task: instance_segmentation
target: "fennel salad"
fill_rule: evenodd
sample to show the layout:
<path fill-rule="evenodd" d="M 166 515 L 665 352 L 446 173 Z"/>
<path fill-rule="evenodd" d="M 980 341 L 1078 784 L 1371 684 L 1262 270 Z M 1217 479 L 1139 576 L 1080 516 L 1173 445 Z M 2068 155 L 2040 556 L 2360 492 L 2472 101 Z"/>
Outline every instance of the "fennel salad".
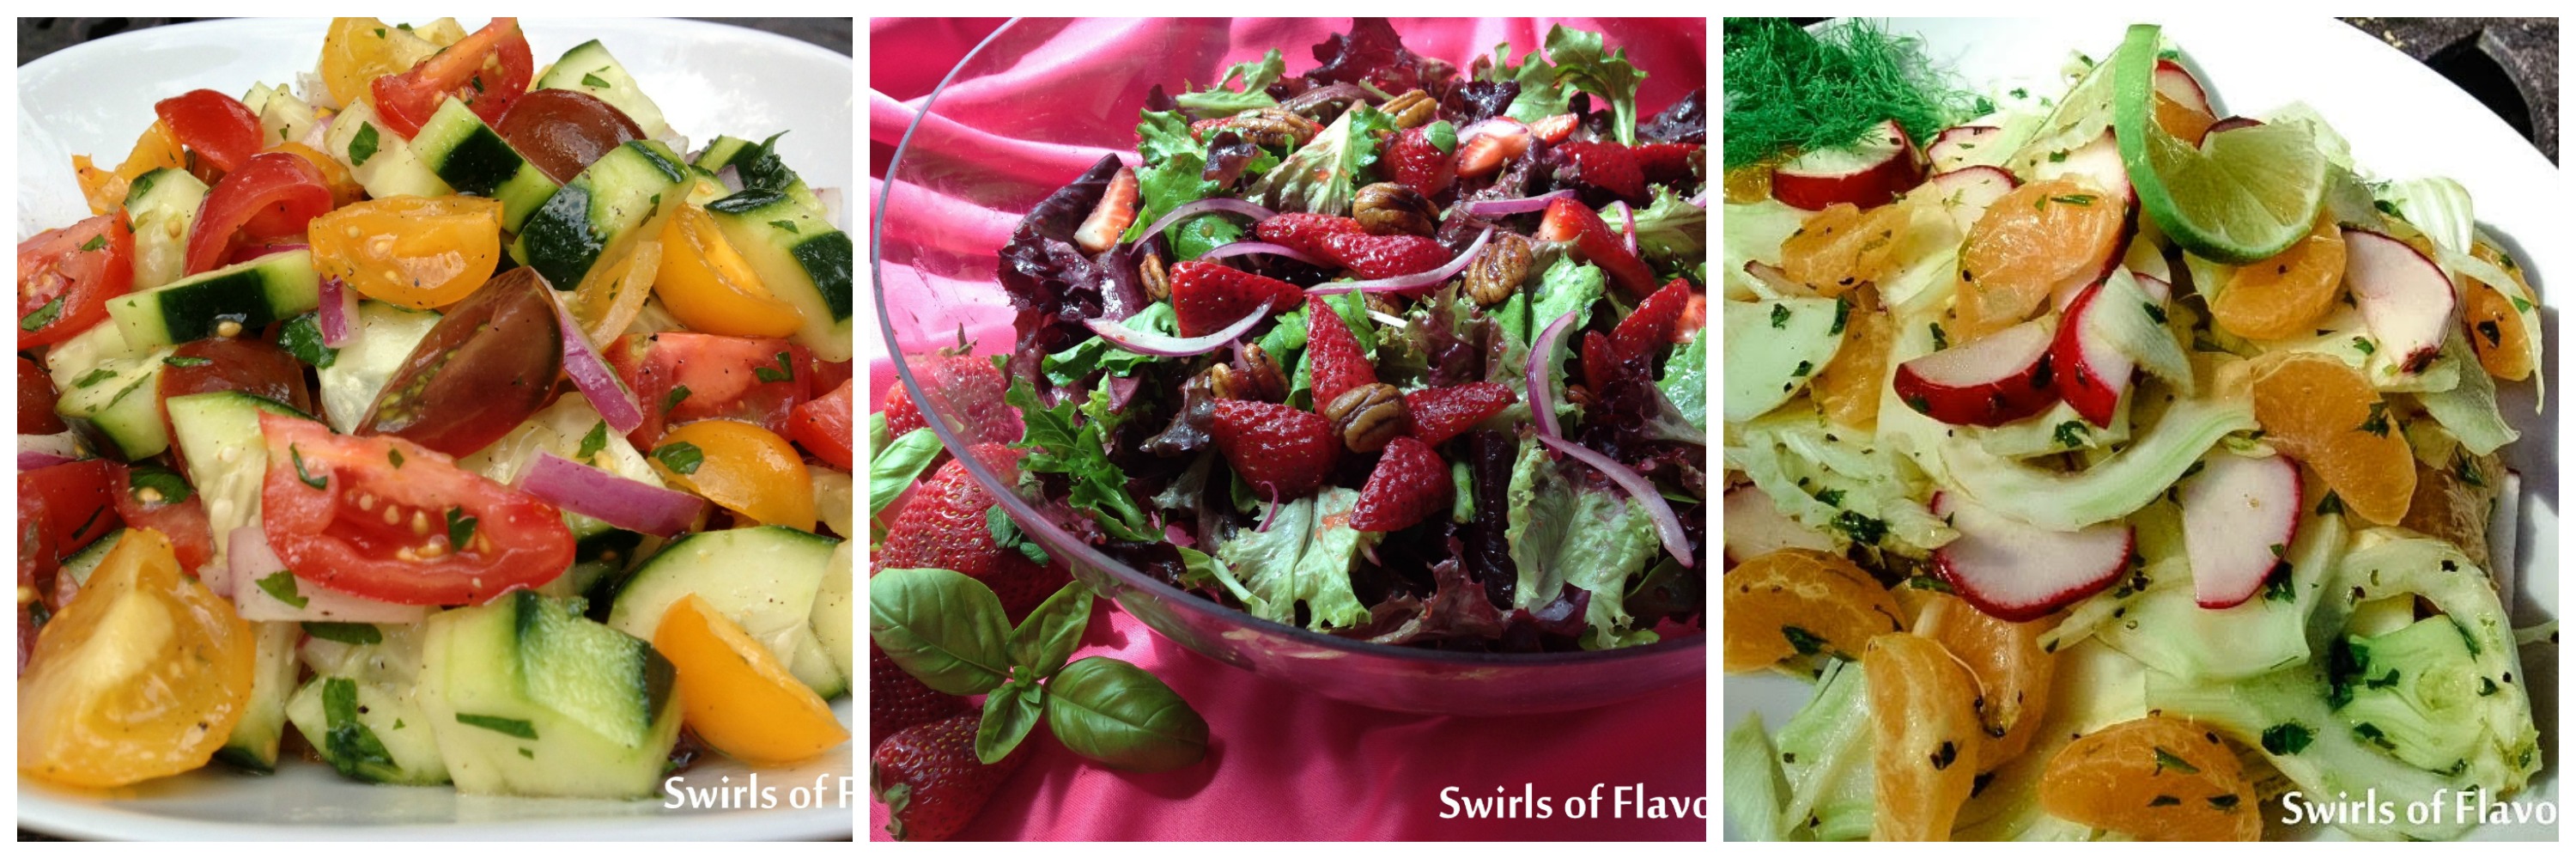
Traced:
<path fill-rule="evenodd" d="M 18 767 L 23 778 L 82 789 L 124 788 L 214 765 L 265 775 L 306 756 L 359 783 L 451 786 L 463 794 L 621 798 L 657 795 L 667 776 L 714 752 L 757 766 L 807 762 L 847 743 L 830 701 L 848 694 L 852 667 L 850 248 L 826 200 L 780 158 L 776 140 L 717 136 L 694 151 L 607 45 L 589 40 L 540 67 L 516 18 L 407 24 L 339 17 L 319 41 L 319 60 L 291 84 L 165 93 L 121 164 L 73 163 L 92 216 L 19 245 L 20 522 Z"/>
<path fill-rule="evenodd" d="M 2069 839 L 2244 840 L 2284 836 L 2280 803 L 2512 798 L 2542 766 L 2519 647 L 2555 630 L 2514 630 L 2506 614 L 2520 478 L 2497 455 L 2519 438 L 2497 401 L 2499 386 L 2543 384 L 2539 299 L 2504 242 L 2477 224 L 2470 190 L 2447 178 L 2375 176 L 2320 114 L 2298 102 L 2239 116 L 2158 27 L 2139 24 L 2107 55 L 2072 54 L 2054 91 L 1959 94 L 1910 42 L 1860 21 L 1809 32 L 1778 21 L 1729 21 L 1724 326 L 1726 669 L 1809 679 L 1812 697 L 1783 725 L 1748 717 L 1727 733 L 1728 826 L 1759 840 Z M 2377 839 L 2454 839 L 2478 821 L 2361 814 L 2328 819 L 2348 835 Z"/>

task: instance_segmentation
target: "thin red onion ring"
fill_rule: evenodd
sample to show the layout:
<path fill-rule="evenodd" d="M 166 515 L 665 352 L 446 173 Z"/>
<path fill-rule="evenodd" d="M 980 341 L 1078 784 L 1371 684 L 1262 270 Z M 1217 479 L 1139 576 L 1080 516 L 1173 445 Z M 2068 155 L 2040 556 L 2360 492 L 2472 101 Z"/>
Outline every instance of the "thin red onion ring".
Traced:
<path fill-rule="evenodd" d="M 643 421 L 643 413 L 632 394 L 590 342 L 564 302 L 563 293 L 555 293 L 549 284 L 546 292 L 553 296 L 562 346 L 563 370 L 607 424 L 621 434 L 632 432 Z"/>
<path fill-rule="evenodd" d="M 1626 251 L 1633 256 L 1639 254 L 1639 250 L 1633 208 L 1625 200 L 1618 201 L 1622 217 L 1623 229 L 1623 244 Z"/>
<path fill-rule="evenodd" d="M 1335 268 L 1334 264 L 1287 246 L 1257 241 L 1237 241 L 1209 250 L 1198 258 L 1203 261 L 1248 254 L 1265 254 L 1283 257 L 1322 268 Z"/>
<path fill-rule="evenodd" d="M 1462 271 L 1489 240 L 1494 230 L 1488 226 L 1469 246 L 1440 268 L 1414 274 L 1374 280 L 1354 281 L 1336 281 L 1307 288 L 1306 295 L 1331 295 L 1349 292 L 1400 292 L 1438 284 Z"/>
<path fill-rule="evenodd" d="M 18 454 L 18 470 L 24 472 L 79 461 L 75 458 L 56 453 L 22 449 Z"/>
<path fill-rule="evenodd" d="M 1568 311 L 1544 327 L 1531 348 L 1525 379 L 1534 419 L 1544 437 L 1560 437 L 1555 414 L 1557 394 L 1551 379 L 1556 345 L 1570 325 L 1577 311 Z"/>
<path fill-rule="evenodd" d="M 1199 200 L 1181 205 L 1148 226 L 1140 237 L 1147 238 L 1157 235 L 1170 226 L 1182 219 L 1211 211 L 1223 211 L 1250 217 L 1258 221 L 1275 217 L 1275 212 L 1248 201 L 1231 198 L 1218 197 Z"/>
<path fill-rule="evenodd" d="M 1708 190 L 1705 187 L 1701 192 L 1693 197 L 1689 202 L 1694 206 L 1705 209 L 1707 205 L 1708 195 Z"/>
<path fill-rule="evenodd" d="M 348 287 L 342 279 L 335 275 L 326 275 L 320 282 L 320 302 L 318 312 L 319 325 L 325 347 L 338 348 L 346 345 L 354 334 L 356 310 L 356 291 Z"/>
<path fill-rule="evenodd" d="M 709 502 L 695 495 L 645 483 L 580 464 L 550 452 L 541 452 L 537 460 L 520 477 L 519 488 L 535 497 L 572 512 L 597 519 L 618 528 L 667 537 L 688 531 Z"/>
<path fill-rule="evenodd" d="M 1207 353 L 1231 343 L 1271 313 L 1267 304 L 1255 308 L 1243 318 L 1216 332 L 1196 337 L 1177 337 L 1132 329 L 1122 324 L 1095 318 L 1084 323 L 1098 336 L 1116 346 L 1129 352 L 1160 357 L 1186 357 Z"/>
<path fill-rule="evenodd" d="M 1680 518 L 1667 502 L 1642 475 L 1614 459 L 1576 443 L 1550 436 L 1540 436 L 1538 440 L 1601 471 L 1643 505 L 1654 522 L 1666 550 L 1685 567 L 1695 566 Z"/>
<path fill-rule="evenodd" d="M 1484 216 L 1524 213 L 1543 209 L 1554 199 L 1575 197 L 1575 191 L 1571 189 L 1563 189 L 1533 197 L 1497 200 L 1490 200 L 1467 203 L 1460 207 L 1461 211 L 1469 215 Z"/>

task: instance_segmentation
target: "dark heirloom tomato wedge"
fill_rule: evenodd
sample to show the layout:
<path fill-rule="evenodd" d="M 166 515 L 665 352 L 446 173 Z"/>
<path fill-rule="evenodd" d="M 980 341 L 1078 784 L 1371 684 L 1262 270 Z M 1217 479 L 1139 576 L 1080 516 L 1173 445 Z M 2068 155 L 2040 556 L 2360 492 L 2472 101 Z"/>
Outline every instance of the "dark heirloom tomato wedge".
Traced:
<path fill-rule="evenodd" d="M 329 211 L 333 200 L 325 176 L 307 160 L 289 153 L 273 152 L 256 155 L 214 184 L 200 209 L 187 244 L 186 273 L 195 274 L 221 267 L 242 244 L 285 236 L 302 237 L 310 220 Z"/>
<path fill-rule="evenodd" d="M 617 108 L 589 94 L 567 89 L 545 89 L 527 93 L 515 100 L 495 125 L 495 130 L 508 144 L 558 183 L 568 183 L 594 161 L 623 143 L 644 137 L 638 125 Z"/>
<path fill-rule="evenodd" d="M 607 360 L 637 398 L 645 419 L 629 440 L 647 451 L 668 427 L 709 418 L 737 418 L 785 436 L 793 410 L 810 398 L 812 374 L 808 352 L 783 340 L 674 331 L 621 337 L 604 350 Z"/>
<path fill-rule="evenodd" d="M 501 438 L 552 400 L 562 363 L 562 341 L 550 292 L 532 269 L 518 268 L 498 275 L 446 312 L 388 381 L 357 431 L 361 435 L 396 435 L 451 456 L 466 456 Z"/>
<path fill-rule="evenodd" d="M 281 348 L 262 340 L 217 337 L 192 341 L 178 347 L 164 362 L 157 384 L 163 419 L 173 438 L 177 437 L 175 426 L 169 424 L 166 402 L 171 398 L 215 391 L 238 391 L 283 403 L 309 415 L 316 411 L 306 385 L 303 364 Z M 169 453 L 183 470 L 186 462 L 179 446 L 173 445 Z"/>
<path fill-rule="evenodd" d="M 830 394 L 796 407 L 792 414 L 788 436 L 812 456 L 846 471 L 853 470 L 853 432 L 854 414 L 853 384 L 844 379 Z"/>
<path fill-rule="evenodd" d="M 18 385 L 18 432 L 23 435 L 46 435 L 64 432 L 68 427 L 55 412 L 58 395 L 49 375 L 28 358 L 22 356 L 17 359 Z"/>
<path fill-rule="evenodd" d="M 574 542 L 557 507 L 456 466 L 449 456 L 400 438 L 340 436 L 316 421 L 263 413 L 260 424 L 270 458 L 261 494 L 263 535 L 295 575 L 336 591 L 415 606 L 477 604 L 512 588 L 539 586 L 561 575 L 573 560 Z"/>
<path fill-rule="evenodd" d="M 214 536 L 202 501 L 178 473 L 153 466 L 112 464 L 110 488 L 117 516 L 129 527 L 154 529 L 167 536 L 182 570 L 194 576 L 211 560 Z"/>
<path fill-rule="evenodd" d="M 262 131 L 257 117 L 242 102 L 215 90 L 199 89 L 155 103 L 155 111 L 184 147 L 196 153 L 200 160 L 227 174 L 263 149 Z"/>
<path fill-rule="evenodd" d="M 111 213 L 36 235 L 18 245 L 18 348 L 23 350 L 62 342 L 107 318 L 106 301 L 129 291 L 133 282 L 133 234 L 120 213 Z"/>
<path fill-rule="evenodd" d="M 463 101 L 488 124 L 497 122 L 514 100 L 525 95 L 534 69 L 530 48 L 514 17 L 493 18 L 485 27 L 435 54 L 405 73 L 379 77 L 369 84 L 382 120 L 405 138 L 413 137 L 450 95 Z"/>

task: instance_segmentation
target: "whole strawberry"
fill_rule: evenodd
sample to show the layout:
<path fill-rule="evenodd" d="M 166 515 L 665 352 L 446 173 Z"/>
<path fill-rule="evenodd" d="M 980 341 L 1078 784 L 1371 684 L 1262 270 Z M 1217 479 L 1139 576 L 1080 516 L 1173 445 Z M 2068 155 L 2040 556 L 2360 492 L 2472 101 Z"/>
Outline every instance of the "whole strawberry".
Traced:
<path fill-rule="evenodd" d="M 900 841 L 940 841 L 952 837 L 974 819 L 1002 784 L 1021 767 L 1035 743 L 1022 742 L 1011 754 L 991 766 L 981 763 L 973 749 L 980 714 L 966 713 L 904 729 L 877 744 L 871 756 L 871 790 L 875 797 L 889 806 L 889 832 Z"/>
<path fill-rule="evenodd" d="M 870 747 L 874 747 L 896 732 L 970 711 L 966 698 L 934 691 L 898 665 L 871 641 L 869 645 L 870 668 L 869 693 L 870 715 L 869 721 Z"/>
<path fill-rule="evenodd" d="M 1261 221 L 1256 227 L 1256 235 L 1263 241 L 1288 247 L 1319 258 L 1328 257 L 1323 240 L 1334 235 L 1359 234 L 1366 232 L 1354 218 L 1303 212 L 1286 212 Z"/>
<path fill-rule="evenodd" d="M 1316 490 L 1334 468 L 1345 445 L 1326 419 L 1314 413 L 1279 404 L 1238 400 L 1219 400 L 1214 407 L 1211 429 L 1213 439 L 1231 467 L 1263 496 L 1282 500 L 1304 496 Z"/>
<path fill-rule="evenodd" d="M 1295 306 L 1305 296 L 1302 289 L 1282 281 L 1213 263 L 1189 261 L 1172 266 L 1169 276 L 1170 294 L 1179 335 L 1196 337 L 1220 331 L 1261 307 L 1274 314 Z"/>
<path fill-rule="evenodd" d="M 995 500 L 976 482 L 962 460 L 950 460 L 918 486 L 890 527 L 882 546 L 874 553 L 871 571 L 919 567 L 947 568 L 991 586 L 1012 621 L 1023 617 L 1068 580 L 1065 571 L 1033 562 L 1019 550 L 995 543 L 989 512 Z M 978 460 L 987 463 L 1015 463 L 1021 452 L 986 442 L 972 449 Z"/>
<path fill-rule="evenodd" d="M 955 411 L 960 424 L 976 434 L 967 440 L 1002 443 L 1018 441 L 1023 424 L 1002 400 L 1007 384 L 990 356 L 938 352 L 908 358 L 910 366 L 920 383 L 945 392 L 946 403 Z M 927 425 L 925 413 L 911 397 L 908 388 L 898 385 L 888 393 L 884 411 L 890 437 L 898 437 Z"/>
<path fill-rule="evenodd" d="M 1363 531 L 1390 532 L 1409 527 L 1451 506 L 1454 488 L 1449 467 L 1431 447 L 1412 437 L 1399 437 L 1390 442 L 1354 505 L 1348 522 L 1351 528 Z"/>
<path fill-rule="evenodd" d="M 1555 146 L 1553 155 L 1561 165 L 1557 174 L 1560 182 L 1600 188 L 1621 199 L 1640 204 L 1646 201 L 1645 180 L 1637 160 L 1626 147 L 1614 142 L 1598 141 L 1574 141 Z"/>
<path fill-rule="evenodd" d="M 1434 270 L 1450 262 L 1454 255 L 1447 247 L 1428 237 L 1409 235 L 1345 235 L 1330 235 L 1324 239 L 1326 257 L 1366 279 L 1390 278 Z"/>
<path fill-rule="evenodd" d="M 1453 186 L 1456 176 L 1456 160 L 1454 152 L 1442 150 L 1430 136 L 1430 125 L 1403 130 L 1388 145 L 1384 159 L 1394 181 L 1404 185 L 1427 198 L 1433 197 Z M 1265 240 L 1276 242 L 1265 235 Z"/>

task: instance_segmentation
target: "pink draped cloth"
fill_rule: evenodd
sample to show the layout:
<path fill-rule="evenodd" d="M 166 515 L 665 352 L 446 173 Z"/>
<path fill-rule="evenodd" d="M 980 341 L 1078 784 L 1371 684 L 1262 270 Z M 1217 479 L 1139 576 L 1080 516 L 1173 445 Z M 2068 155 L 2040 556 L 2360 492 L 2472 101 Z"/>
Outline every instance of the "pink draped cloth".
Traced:
<path fill-rule="evenodd" d="M 1702 840 L 1711 832 L 1704 817 L 1639 819 L 1635 807 L 1612 819 L 1619 796 L 1705 797 L 1708 793 L 1707 689 L 1703 680 L 1586 712 L 1505 718 L 1430 717 L 1386 712 L 1340 703 L 1218 663 L 1156 635 L 1131 616 L 1103 600 L 1077 656 L 1110 655 L 1140 665 L 1175 688 L 1210 724 L 1211 752 L 1203 763 L 1171 773 L 1141 774 L 1113 771 L 1073 755 L 1041 730 L 1032 734 L 1033 753 L 959 840 L 1370 840 L 1375 839 Z M 944 95 L 937 109 L 989 132 L 1008 133 L 1014 120 L 1051 99 L 1141 99 L 1141 93 L 1091 93 L 1081 71 L 1087 62 L 1138 62 L 1120 43 L 1159 44 L 1163 20 L 1033 22 L 1060 30 L 1044 49 L 970 92 Z M 897 146 L 940 79 L 1002 21 L 998 19 L 871 19 L 870 118 L 872 199 Z M 1705 19 L 1674 19 L 1613 40 L 1648 77 L 1638 99 L 1642 119 L 1705 83 Z M 1461 66 L 1505 41 L 1519 54 L 1537 48 L 1552 22 L 1599 32 L 1591 19 L 1398 19 L 1407 49 Z M 1015 157 L 1009 172 L 1039 171 L 1061 185 L 1131 134 L 1107 133 L 1095 147 L 990 139 Z M 1293 75 L 1313 67 L 1309 39 L 1261 38 L 1278 23 L 1238 19 L 1236 44 L 1279 46 Z M 1469 819 L 1466 803 L 1499 796 L 1544 798 L 1551 814 L 1543 819 Z M 1238 56 L 1167 55 L 1169 90 L 1261 53 L 1257 46 Z M 863 338 L 874 392 L 900 386 L 873 328 Z M 999 246 L 1012 223 L 969 223 L 959 233 Z M 970 326 L 970 335 L 1008 343 L 1005 313 Z M 1598 794 L 1600 819 L 1570 819 L 1567 796 L 1589 798 Z M 870 836 L 884 840 L 887 810 L 872 803 Z"/>

